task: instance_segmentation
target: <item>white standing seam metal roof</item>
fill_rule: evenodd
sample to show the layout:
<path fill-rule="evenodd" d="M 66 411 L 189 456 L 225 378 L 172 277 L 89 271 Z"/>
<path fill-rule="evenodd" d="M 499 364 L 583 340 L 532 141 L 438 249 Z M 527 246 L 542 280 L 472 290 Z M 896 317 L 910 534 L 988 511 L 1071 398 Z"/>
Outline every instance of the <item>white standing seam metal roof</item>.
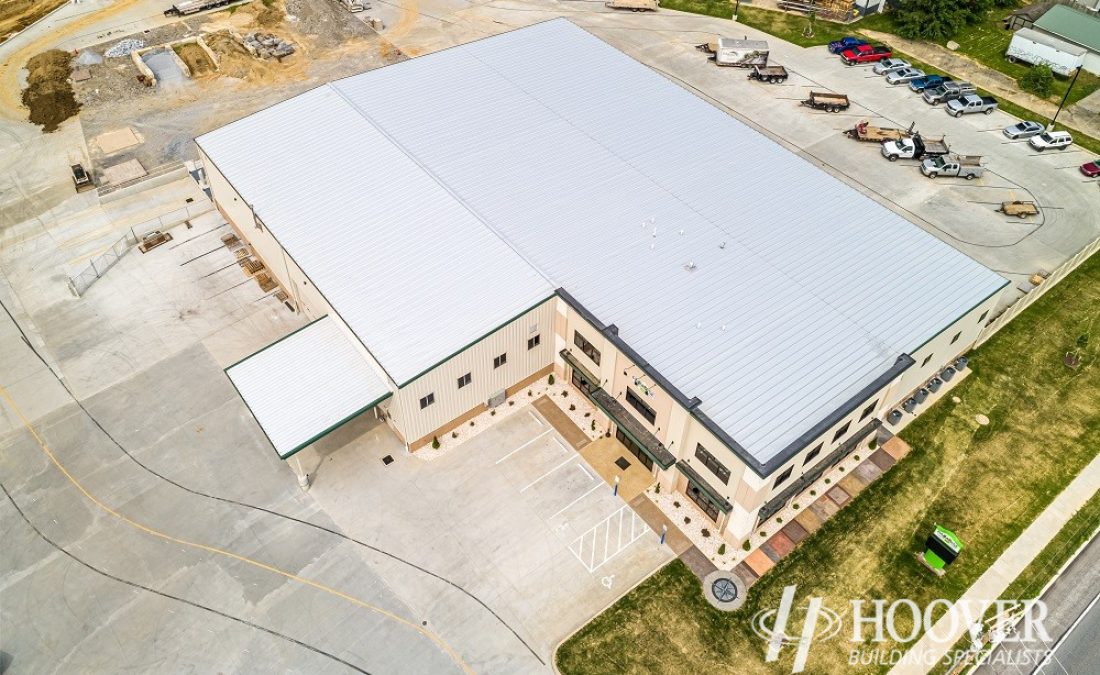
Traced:
<path fill-rule="evenodd" d="M 335 320 L 327 316 L 313 322 L 226 369 L 226 373 L 279 455 L 285 459 L 315 440 L 389 396 L 390 388 Z"/>
<path fill-rule="evenodd" d="M 435 354 L 459 351 L 473 334 L 485 334 L 552 288 L 561 287 L 604 324 L 615 324 L 620 337 L 685 396 L 701 398 L 699 409 L 763 464 L 777 455 L 889 369 L 902 353 L 910 353 L 1008 282 L 849 186 L 569 22 L 560 18 L 331 83 L 200 138 L 198 142 L 324 292 L 387 370 L 408 373 L 434 366 Z M 377 272 L 375 265 L 412 265 L 424 248 L 434 261 L 411 275 Z M 383 304 L 358 298 L 359 277 L 367 277 Z M 364 207 L 414 202 L 420 209 L 394 214 Z M 350 222 L 371 236 L 346 240 Z M 440 243 L 442 214 L 449 237 Z"/>

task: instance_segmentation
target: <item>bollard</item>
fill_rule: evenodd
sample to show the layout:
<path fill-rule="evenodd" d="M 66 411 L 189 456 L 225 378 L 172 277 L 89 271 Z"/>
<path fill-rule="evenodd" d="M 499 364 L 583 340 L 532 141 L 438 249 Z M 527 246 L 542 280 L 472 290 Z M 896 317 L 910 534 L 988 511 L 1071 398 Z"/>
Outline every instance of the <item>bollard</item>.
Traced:
<path fill-rule="evenodd" d="M 667 532 L 667 524 L 662 524 L 662 530 L 660 540 L 660 544 L 663 546 L 665 543 Z"/>
<path fill-rule="evenodd" d="M 613 492 L 613 496 L 617 496 L 620 482 L 620 477 L 616 476 L 614 482 Z"/>

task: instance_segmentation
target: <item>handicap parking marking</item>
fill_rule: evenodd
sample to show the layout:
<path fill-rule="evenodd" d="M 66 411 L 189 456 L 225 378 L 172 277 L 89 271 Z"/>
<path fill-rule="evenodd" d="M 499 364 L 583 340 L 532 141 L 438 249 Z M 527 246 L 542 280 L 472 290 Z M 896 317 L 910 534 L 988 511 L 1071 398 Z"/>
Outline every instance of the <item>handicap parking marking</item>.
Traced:
<path fill-rule="evenodd" d="M 622 552 L 633 543 L 650 531 L 648 526 L 629 505 L 624 505 L 595 525 L 571 543 L 569 549 L 590 573 L 595 571 Z"/>

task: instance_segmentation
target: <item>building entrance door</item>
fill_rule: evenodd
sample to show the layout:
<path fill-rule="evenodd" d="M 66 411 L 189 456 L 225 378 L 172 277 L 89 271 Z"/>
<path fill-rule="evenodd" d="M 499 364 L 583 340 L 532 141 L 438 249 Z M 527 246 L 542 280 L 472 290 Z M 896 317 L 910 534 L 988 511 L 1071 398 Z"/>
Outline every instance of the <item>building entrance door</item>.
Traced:
<path fill-rule="evenodd" d="M 621 428 L 616 427 L 616 431 L 615 435 L 617 440 L 625 446 L 641 463 L 645 467 L 652 472 L 654 463 L 652 459 L 642 451 L 638 445 L 623 432 Z"/>

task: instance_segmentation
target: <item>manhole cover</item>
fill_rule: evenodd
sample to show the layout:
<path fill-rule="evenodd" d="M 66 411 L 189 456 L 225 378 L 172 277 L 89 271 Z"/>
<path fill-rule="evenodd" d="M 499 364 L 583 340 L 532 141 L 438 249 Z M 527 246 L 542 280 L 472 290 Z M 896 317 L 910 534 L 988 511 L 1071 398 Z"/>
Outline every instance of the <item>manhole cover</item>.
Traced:
<path fill-rule="evenodd" d="M 724 603 L 731 602 L 737 598 L 738 594 L 737 588 L 729 578 L 720 578 L 712 583 L 712 592 L 717 600 Z"/>
<path fill-rule="evenodd" d="M 624 457 L 620 457 L 614 462 L 620 469 L 625 470 L 631 465 Z"/>
<path fill-rule="evenodd" d="M 382 458 L 384 465 L 388 465 L 392 463 L 393 463 L 394 459 L 391 455 L 387 455 Z"/>

